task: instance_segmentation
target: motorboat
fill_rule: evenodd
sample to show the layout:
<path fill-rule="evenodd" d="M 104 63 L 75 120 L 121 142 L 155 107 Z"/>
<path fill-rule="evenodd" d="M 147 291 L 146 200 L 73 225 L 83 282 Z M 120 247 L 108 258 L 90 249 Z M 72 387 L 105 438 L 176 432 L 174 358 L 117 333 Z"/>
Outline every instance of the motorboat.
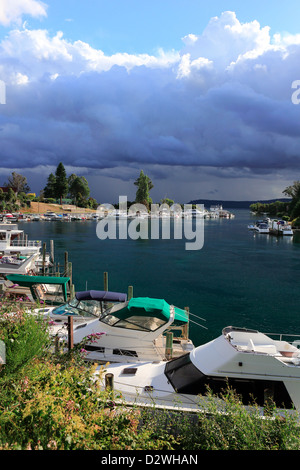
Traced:
<path fill-rule="evenodd" d="M 18 230 L 16 223 L 12 225 L 6 224 L 0 224 L 0 254 L 7 255 L 17 254 L 22 255 L 26 255 L 40 252 L 42 246 L 41 241 L 32 240 L 27 240 L 23 230 Z"/>
<path fill-rule="evenodd" d="M 13 273 L 26 274 L 31 271 L 36 272 L 43 268 L 43 264 L 47 267 L 51 266 L 50 255 L 45 253 L 44 261 L 41 253 L 42 243 L 40 240 L 28 240 L 23 230 L 19 230 L 17 224 L 0 224 L 0 275 L 3 275 Z"/>
<path fill-rule="evenodd" d="M 32 253 L 25 256 L 11 255 L 0 255 L 0 276 L 5 275 L 18 273 L 19 274 L 26 275 L 34 271 L 35 271 L 37 265 L 39 261 L 39 253 Z"/>
<path fill-rule="evenodd" d="M 258 220 L 254 225 L 252 224 L 248 225 L 248 229 L 249 229 L 261 234 L 269 234 L 270 232 L 269 220 Z"/>
<path fill-rule="evenodd" d="M 187 311 L 168 304 L 165 300 L 142 297 L 127 299 L 127 294 L 115 292 L 90 290 L 91 291 L 76 292 L 75 297 L 67 303 L 55 308 L 36 309 L 35 313 L 43 316 L 46 320 L 51 322 L 50 331 L 53 336 L 57 336 L 62 341 L 66 341 L 68 336 L 68 317 L 73 316 L 73 339 L 74 345 L 79 344 L 84 341 L 85 358 L 103 363 L 147 361 L 159 361 L 180 355 L 186 354 L 194 348 L 192 341 L 188 338 L 189 316 L 191 315 Z"/>
<path fill-rule="evenodd" d="M 259 223 L 254 227 L 254 231 L 261 234 L 268 234 L 270 233 L 270 229 L 268 225 L 269 224 L 263 223 Z"/>
<path fill-rule="evenodd" d="M 283 335 L 279 335 L 277 339 L 272 339 L 273 334 L 268 335 L 255 330 L 232 327 L 225 327 L 220 336 L 209 342 L 195 348 L 187 354 L 168 361 L 133 363 L 129 366 L 125 363 L 109 364 L 104 369 L 99 367 L 95 377 L 100 381 L 100 385 L 104 386 L 105 375 L 111 374 L 114 389 L 120 393 L 126 403 L 134 403 L 141 406 L 150 405 L 172 408 L 191 410 L 199 410 L 199 406 L 203 406 L 203 398 L 206 394 L 208 386 L 216 397 L 229 386 L 239 394 L 245 406 L 252 406 L 254 399 L 257 406 L 261 408 L 271 399 L 278 410 L 300 410 L 300 362 L 299 337 L 291 342 L 283 339 Z"/>
<path fill-rule="evenodd" d="M 33 303 L 36 307 L 36 304 L 51 305 L 51 307 L 61 305 L 67 302 L 70 295 L 70 277 L 44 275 L 21 274 L 17 272 L 5 275 L 6 279 L 5 284 L 6 290 L 10 297 L 14 296 L 18 297 L 21 294 L 27 297 L 29 301 Z"/>
<path fill-rule="evenodd" d="M 188 209 L 184 210 L 183 215 L 184 217 L 189 218 L 193 218 L 198 217 L 203 218 L 205 214 L 205 210 L 200 210 L 196 208 L 194 209 Z"/>
<path fill-rule="evenodd" d="M 272 220 L 271 225 L 271 232 L 276 235 L 291 236 L 293 236 L 293 231 L 290 224 L 282 220 L 278 220 L 274 219 L 276 220 Z"/>

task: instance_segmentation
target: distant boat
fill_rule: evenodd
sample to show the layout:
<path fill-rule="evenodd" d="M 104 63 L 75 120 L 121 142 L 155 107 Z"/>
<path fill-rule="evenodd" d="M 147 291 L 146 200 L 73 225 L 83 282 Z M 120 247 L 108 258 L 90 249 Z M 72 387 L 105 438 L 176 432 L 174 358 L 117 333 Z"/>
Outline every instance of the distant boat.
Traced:
<path fill-rule="evenodd" d="M 291 227 L 291 225 L 287 224 L 285 221 L 281 220 L 272 220 L 271 223 L 271 230 L 273 234 L 287 236 L 293 236 L 293 231 Z"/>
<path fill-rule="evenodd" d="M 270 229 L 267 223 L 259 223 L 254 227 L 254 231 L 255 231 L 261 234 L 268 234 L 270 233 Z"/>
<path fill-rule="evenodd" d="M 270 230 L 269 223 L 267 219 L 263 220 L 256 221 L 256 223 L 254 224 L 249 224 L 248 227 L 249 230 L 252 230 L 258 233 L 265 234 L 269 234 Z"/>

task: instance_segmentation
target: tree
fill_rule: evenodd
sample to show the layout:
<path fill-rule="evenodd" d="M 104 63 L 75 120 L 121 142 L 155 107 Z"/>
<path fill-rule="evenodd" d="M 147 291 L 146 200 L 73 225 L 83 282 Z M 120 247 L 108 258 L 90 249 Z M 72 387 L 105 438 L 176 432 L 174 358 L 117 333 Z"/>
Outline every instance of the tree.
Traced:
<path fill-rule="evenodd" d="M 56 178 L 52 172 L 48 177 L 46 187 L 45 185 L 43 196 L 46 198 L 55 198 L 55 192 Z"/>
<path fill-rule="evenodd" d="M 293 199 L 300 199 L 300 181 L 295 181 L 293 185 L 287 187 L 282 193 Z"/>
<path fill-rule="evenodd" d="M 145 205 L 148 209 L 152 201 L 149 194 L 151 189 L 154 187 L 151 180 L 148 176 L 144 174 L 143 170 L 141 170 L 140 174 L 136 181 L 133 183 L 137 186 L 136 197 L 135 202 L 138 203 Z"/>
<path fill-rule="evenodd" d="M 5 183 L 5 186 L 12 188 L 17 194 L 20 192 L 28 192 L 30 191 L 30 187 L 28 186 L 27 179 L 26 177 L 22 175 L 12 171 L 12 175 L 8 178 L 8 183 Z"/>
<path fill-rule="evenodd" d="M 60 199 L 60 204 L 62 204 L 62 198 L 66 196 L 68 191 L 68 182 L 65 169 L 63 164 L 60 162 L 56 169 L 55 178 L 56 179 L 55 184 L 55 197 Z"/>
<path fill-rule="evenodd" d="M 292 198 L 291 202 L 289 204 L 289 214 L 291 219 L 293 219 L 299 216 L 300 216 L 300 181 L 295 181 L 293 185 L 287 187 L 283 192 L 286 195 Z"/>
<path fill-rule="evenodd" d="M 83 204 L 89 196 L 90 195 L 90 191 L 88 183 L 85 177 L 81 176 L 81 177 L 75 175 L 73 175 L 77 177 L 71 179 L 71 184 L 69 188 L 69 192 L 72 197 L 74 197 L 75 201 L 79 202 L 80 200 L 80 204 Z"/>
<path fill-rule="evenodd" d="M 69 188 L 71 188 L 73 183 L 77 177 L 77 175 L 73 173 L 68 177 L 68 194 L 72 199 L 71 189 Z"/>

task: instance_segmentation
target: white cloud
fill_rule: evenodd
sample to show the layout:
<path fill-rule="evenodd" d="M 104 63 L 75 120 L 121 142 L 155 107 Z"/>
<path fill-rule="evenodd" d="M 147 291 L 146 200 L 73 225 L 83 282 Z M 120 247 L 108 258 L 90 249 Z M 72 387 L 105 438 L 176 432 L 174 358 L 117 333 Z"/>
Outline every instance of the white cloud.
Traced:
<path fill-rule="evenodd" d="M 8 26 L 15 23 L 17 24 L 21 24 L 23 14 L 24 15 L 29 15 L 35 17 L 41 17 L 46 16 L 46 5 L 38 0 L 1 0 L 0 5 L 0 25 Z"/>

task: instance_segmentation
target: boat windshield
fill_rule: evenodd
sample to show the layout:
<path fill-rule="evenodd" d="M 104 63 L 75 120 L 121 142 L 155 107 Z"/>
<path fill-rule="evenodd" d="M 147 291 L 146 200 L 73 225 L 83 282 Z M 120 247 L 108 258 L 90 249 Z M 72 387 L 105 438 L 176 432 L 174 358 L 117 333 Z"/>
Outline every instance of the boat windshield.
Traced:
<path fill-rule="evenodd" d="M 150 317 L 144 316 L 135 316 L 133 315 L 124 319 L 117 318 L 115 315 L 107 315 L 102 317 L 101 320 L 102 322 L 115 327 L 128 329 L 132 329 L 144 331 L 154 331 L 167 322 L 163 320 L 155 317 L 148 316 Z"/>
<path fill-rule="evenodd" d="M 77 299 L 73 299 L 68 303 L 55 308 L 52 312 L 55 315 L 64 315 L 68 316 L 69 315 L 91 317 L 95 317 L 93 316 L 99 317 L 101 313 L 100 305 L 98 301 L 90 300 L 84 300 L 78 301 Z"/>

